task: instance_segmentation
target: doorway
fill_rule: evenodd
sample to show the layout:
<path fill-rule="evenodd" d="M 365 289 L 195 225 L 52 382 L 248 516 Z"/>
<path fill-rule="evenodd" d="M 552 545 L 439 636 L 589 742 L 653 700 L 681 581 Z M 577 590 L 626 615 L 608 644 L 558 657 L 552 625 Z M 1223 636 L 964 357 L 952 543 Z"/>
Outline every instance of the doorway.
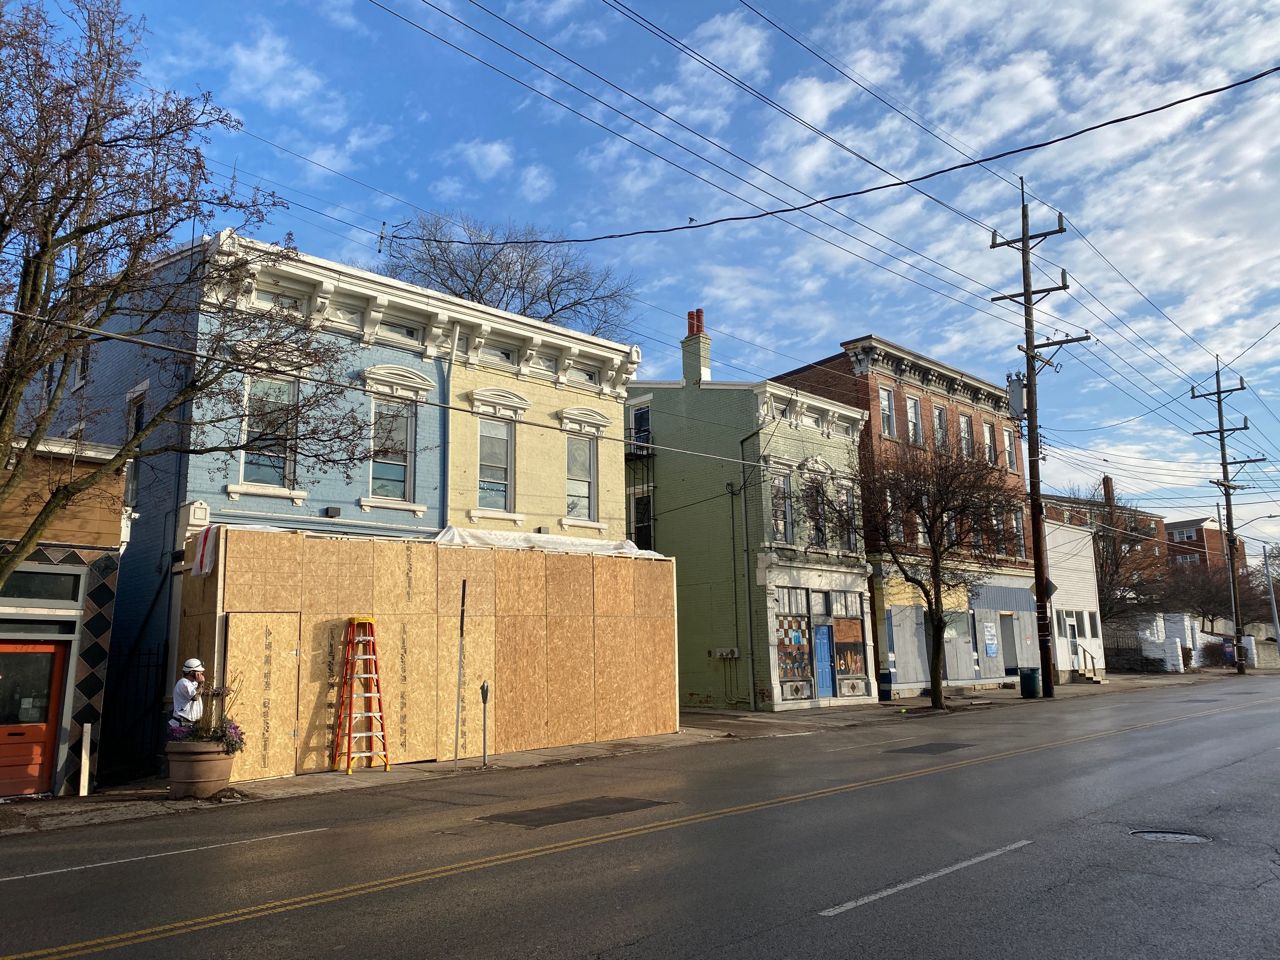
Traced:
<path fill-rule="evenodd" d="M 834 685 L 832 665 L 833 646 L 832 639 L 832 626 L 828 624 L 819 624 L 814 627 L 814 663 L 817 697 L 830 697 L 834 695 Z"/>
<path fill-rule="evenodd" d="M 1015 615 L 1007 613 L 1000 613 L 999 618 L 1000 639 L 1003 657 L 1003 661 L 1006 675 L 1016 675 L 1018 670 L 1018 656 Z"/>
<path fill-rule="evenodd" d="M 65 644 L 0 641 L 0 796 L 43 793 L 51 790 L 56 762 L 62 692 L 65 676 L 67 650 Z"/>

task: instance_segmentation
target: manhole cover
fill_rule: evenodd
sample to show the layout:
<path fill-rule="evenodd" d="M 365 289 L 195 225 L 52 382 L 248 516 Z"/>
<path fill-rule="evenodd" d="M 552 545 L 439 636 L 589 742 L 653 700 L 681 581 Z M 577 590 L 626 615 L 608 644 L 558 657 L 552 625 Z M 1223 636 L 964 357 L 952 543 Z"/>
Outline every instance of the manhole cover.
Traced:
<path fill-rule="evenodd" d="M 885 751 L 887 753 L 916 754 L 937 755 L 974 746 L 974 744 L 957 742 L 929 742 L 908 747 Z"/>
<path fill-rule="evenodd" d="M 554 825 L 636 811 L 665 804 L 665 801 L 619 797 L 599 797 L 539 808 L 490 815 L 477 818 L 484 821 L 505 823 L 532 828 Z"/>
<path fill-rule="evenodd" d="M 1131 836 L 1141 839 L 1153 841 L 1173 843 L 1192 844 L 1212 842 L 1211 838 L 1195 834 L 1176 831 L 1146 830 L 1136 830 L 1129 832 Z"/>

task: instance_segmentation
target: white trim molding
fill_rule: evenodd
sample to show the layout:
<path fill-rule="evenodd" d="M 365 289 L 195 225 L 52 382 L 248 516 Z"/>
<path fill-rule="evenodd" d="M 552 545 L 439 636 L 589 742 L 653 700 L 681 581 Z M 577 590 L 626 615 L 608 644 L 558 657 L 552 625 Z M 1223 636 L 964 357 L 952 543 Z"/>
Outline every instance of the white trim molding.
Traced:
<path fill-rule="evenodd" d="M 606 428 L 612 425 L 613 420 L 599 411 L 585 407 L 570 407 L 557 411 L 556 415 L 561 421 L 565 430 L 594 436 L 601 436 Z"/>
<path fill-rule="evenodd" d="M 360 497 L 357 502 L 362 512 L 368 513 L 375 508 L 401 511 L 413 513 L 415 517 L 420 519 L 425 517 L 426 505 L 399 500 L 376 497 Z"/>
<path fill-rule="evenodd" d="M 481 388 L 471 391 L 467 396 L 474 413 L 493 417 L 520 420 L 530 405 L 530 401 L 518 394 L 502 388 Z"/>
<path fill-rule="evenodd" d="M 419 372 L 407 367 L 391 364 L 384 364 L 365 368 L 361 373 L 361 377 L 374 394 L 425 402 L 436 385 L 432 380 Z"/>
<path fill-rule="evenodd" d="M 467 516 L 471 523 L 476 523 L 482 519 L 504 520 L 513 522 L 517 525 L 522 525 L 526 518 L 525 514 L 505 512 L 497 510 L 476 508 L 467 510 Z"/>
<path fill-rule="evenodd" d="M 606 532 L 608 528 L 608 524 L 600 522 L 574 518 L 561 518 L 558 523 L 562 529 L 581 528 L 595 530 L 601 532 Z"/>
<path fill-rule="evenodd" d="M 290 499 L 296 507 L 302 505 L 308 497 L 308 491 L 294 488 L 281 487 L 259 484 L 245 483 L 243 484 L 228 484 L 224 487 L 229 500 L 236 501 L 243 495 L 283 499 Z"/>

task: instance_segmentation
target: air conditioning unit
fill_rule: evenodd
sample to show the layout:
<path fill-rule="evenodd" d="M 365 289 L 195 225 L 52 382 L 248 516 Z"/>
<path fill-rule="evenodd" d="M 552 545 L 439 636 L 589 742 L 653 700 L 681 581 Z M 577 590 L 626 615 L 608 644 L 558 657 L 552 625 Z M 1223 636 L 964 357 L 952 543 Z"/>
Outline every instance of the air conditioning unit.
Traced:
<path fill-rule="evenodd" d="M 810 681 L 802 681 L 784 680 L 781 685 L 782 689 L 782 700 L 810 699 L 812 696 Z"/>
<path fill-rule="evenodd" d="M 845 697 L 860 696 L 866 694 L 866 681 L 862 679 L 846 679 L 842 678 L 838 680 L 838 696 Z"/>

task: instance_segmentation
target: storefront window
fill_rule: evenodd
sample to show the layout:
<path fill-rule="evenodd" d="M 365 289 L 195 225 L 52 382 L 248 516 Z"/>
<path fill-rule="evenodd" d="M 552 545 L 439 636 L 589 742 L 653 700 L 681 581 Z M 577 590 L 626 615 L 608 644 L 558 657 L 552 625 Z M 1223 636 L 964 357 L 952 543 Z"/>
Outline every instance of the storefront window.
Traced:
<path fill-rule="evenodd" d="M 801 588 L 777 587 L 776 592 L 777 611 L 775 633 L 777 648 L 779 676 L 781 680 L 811 679 L 812 675 L 812 657 L 810 639 L 810 623 L 808 615 L 807 591 Z"/>
<path fill-rule="evenodd" d="M 0 652 L 0 725 L 45 723 L 48 719 L 54 657 L 53 653 Z"/>

